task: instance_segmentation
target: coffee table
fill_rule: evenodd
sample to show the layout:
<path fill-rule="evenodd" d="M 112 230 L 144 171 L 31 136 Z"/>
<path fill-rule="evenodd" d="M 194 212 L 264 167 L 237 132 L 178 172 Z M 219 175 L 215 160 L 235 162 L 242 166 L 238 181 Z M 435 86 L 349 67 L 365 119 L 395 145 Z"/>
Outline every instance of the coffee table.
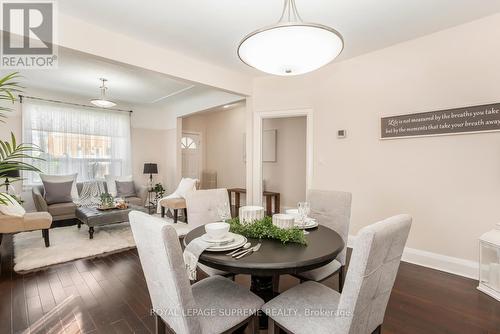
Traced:
<path fill-rule="evenodd" d="M 102 211 L 94 207 L 78 207 L 76 210 L 76 216 L 78 220 L 78 228 L 81 228 L 81 224 L 86 224 L 89 228 L 89 239 L 93 239 L 94 227 L 107 225 L 125 222 L 129 221 L 128 216 L 129 213 L 134 210 L 143 212 L 148 213 L 148 209 L 144 207 L 133 205 L 129 205 L 128 209 L 114 209 Z"/>

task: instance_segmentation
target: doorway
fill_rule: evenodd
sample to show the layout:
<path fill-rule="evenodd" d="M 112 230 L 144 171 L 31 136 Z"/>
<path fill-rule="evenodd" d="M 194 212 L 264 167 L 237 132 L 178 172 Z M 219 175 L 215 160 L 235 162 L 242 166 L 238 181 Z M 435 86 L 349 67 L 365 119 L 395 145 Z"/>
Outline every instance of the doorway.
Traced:
<path fill-rule="evenodd" d="M 280 208 L 275 207 L 273 212 L 283 212 L 287 209 L 296 208 L 298 202 L 304 201 L 306 197 L 306 162 L 307 120 L 305 116 L 296 116 L 292 117 L 264 118 L 262 125 L 262 169 L 263 189 L 264 193 L 271 192 L 280 194 Z"/>
<path fill-rule="evenodd" d="M 263 188 L 268 186 L 263 184 L 263 162 L 264 158 L 263 145 L 264 138 L 270 135 L 263 133 L 264 125 L 264 121 L 267 119 L 290 118 L 299 117 L 305 117 L 306 121 L 306 136 L 305 171 L 305 191 L 309 190 L 312 182 L 313 146 L 313 109 L 295 109 L 293 110 L 282 110 L 258 112 L 254 113 L 253 140 L 253 160 L 252 164 L 253 168 L 252 187 L 252 201 L 253 205 L 262 205 L 262 199 Z M 279 135 L 277 135 L 277 143 L 279 140 Z M 266 148 L 266 157 L 268 152 Z"/>
<path fill-rule="evenodd" d="M 192 178 L 195 179 L 200 179 L 201 165 L 202 158 L 201 135 L 200 133 L 188 132 L 183 132 L 181 140 L 182 160 L 182 177 Z"/>

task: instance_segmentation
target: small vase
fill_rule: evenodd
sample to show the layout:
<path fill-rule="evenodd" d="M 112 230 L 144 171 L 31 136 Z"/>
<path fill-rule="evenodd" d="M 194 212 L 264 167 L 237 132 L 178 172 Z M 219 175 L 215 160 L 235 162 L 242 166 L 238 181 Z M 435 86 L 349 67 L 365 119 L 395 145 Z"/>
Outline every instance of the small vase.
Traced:
<path fill-rule="evenodd" d="M 263 219 L 264 217 L 264 208 L 259 206 L 244 206 L 239 208 L 239 218 L 242 223 L 250 223 L 254 221 Z"/>
<path fill-rule="evenodd" d="M 293 215 L 285 214 L 274 214 L 272 218 L 273 224 L 274 225 L 280 228 L 286 229 L 290 229 L 294 227 L 295 218 Z"/>

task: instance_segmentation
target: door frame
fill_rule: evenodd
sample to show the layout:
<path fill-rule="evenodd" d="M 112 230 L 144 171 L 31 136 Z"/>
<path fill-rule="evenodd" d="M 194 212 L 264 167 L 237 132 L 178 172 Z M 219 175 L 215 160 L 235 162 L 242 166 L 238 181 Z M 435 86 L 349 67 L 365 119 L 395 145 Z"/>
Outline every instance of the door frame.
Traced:
<path fill-rule="evenodd" d="M 200 143 L 199 147 L 200 153 L 200 159 L 198 167 L 199 180 L 201 183 L 201 176 L 204 166 L 204 155 L 203 132 L 197 131 L 192 131 L 188 130 L 186 131 L 182 130 L 180 138 L 179 145 L 181 148 L 181 178 L 183 173 L 182 160 L 182 148 L 181 141 L 184 136 L 184 134 L 198 135 L 199 137 Z"/>
<path fill-rule="evenodd" d="M 262 157 L 262 138 L 263 120 L 271 118 L 281 118 L 306 116 L 306 191 L 310 189 L 312 184 L 313 174 L 313 108 L 305 108 L 303 109 L 293 109 L 257 112 L 254 113 L 253 150 L 253 173 L 254 171 L 253 184 L 252 201 L 254 205 L 262 205 L 262 172 L 263 168 Z"/>

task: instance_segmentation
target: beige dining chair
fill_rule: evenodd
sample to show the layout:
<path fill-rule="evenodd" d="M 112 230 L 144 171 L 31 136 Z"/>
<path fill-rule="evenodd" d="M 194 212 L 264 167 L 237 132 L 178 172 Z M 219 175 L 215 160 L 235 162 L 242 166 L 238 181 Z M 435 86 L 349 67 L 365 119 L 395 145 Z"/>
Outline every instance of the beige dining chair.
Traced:
<path fill-rule="evenodd" d="M 186 196 L 186 200 L 188 219 L 188 225 L 191 230 L 199 226 L 207 224 L 221 221 L 220 212 L 221 208 L 225 210 L 224 214 L 228 217 L 231 217 L 228 192 L 226 188 L 218 188 L 220 189 L 199 190 L 195 192 L 192 192 Z M 198 264 L 198 266 L 207 276 L 221 275 L 235 278 L 233 274 L 212 268 L 202 264 Z"/>
<path fill-rule="evenodd" d="M 191 193 L 186 196 L 186 204 L 188 211 L 188 222 L 193 228 L 210 223 L 221 221 L 220 213 L 219 210 L 224 208 L 226 216 L 231 217 L 230 212 L 228 190 L 224 188 L 219 188 L 217 189 L 199 190 Z"/>
<path fill-rule="evenodd" d="M 191 285 L 187 275 L 181 247 L 177 234 L 172 226 L 165 223 L 162 219 L 137 211 L 133 211 L 128 215 L 149 292 L 156 320 L 156 333 L 202 334 L 230 333 L 244 326 L 251 325 L 254 333 L 258 333 L 258 323 L 256 313 L 263 304 L 263 300 L 245 288 L 224 277 L 218 276 L 210 277 Z"/>
<path fill-rule="evenodd" d="M 269 321 L 269 334 L 276 333 L 276 328 L 283 328 L 289 333 L 302 334 L 359 334 L 380 333 L 385 312 L 398 270 L 402 255 L 411 226 L 412 218 L 408 215 L 399 215 L 384 220 L 361 229 L 356 239 L 342 295 L 320 283 L 309 281 L 286 291 L 263 306 L 263 311 L 270 316 Z M 293 311 L 293 316 L 286 315 Z"/>
<path fill-rule="evenodd" d="M 349 229 L 352 197 L 351 193 L 338 191 L 309 190 L 307 194 L 307 200 L 310 204 L 311 210 L 310 217 L 316 219 L 319 223 L 332 229 L 338 233 L 344 241 L 345 247 L 339 254 L 336 259 L 324 266 L 316 269 L 300 273 L 294 276 L 301 280 L 301 282 L 309 280 L 320 282 L 325 280 L 333 275 L 338 274 L 339 292 L 342 292 L 343 283 L 344 269 L 346 262 L 347 244 Z"/>

